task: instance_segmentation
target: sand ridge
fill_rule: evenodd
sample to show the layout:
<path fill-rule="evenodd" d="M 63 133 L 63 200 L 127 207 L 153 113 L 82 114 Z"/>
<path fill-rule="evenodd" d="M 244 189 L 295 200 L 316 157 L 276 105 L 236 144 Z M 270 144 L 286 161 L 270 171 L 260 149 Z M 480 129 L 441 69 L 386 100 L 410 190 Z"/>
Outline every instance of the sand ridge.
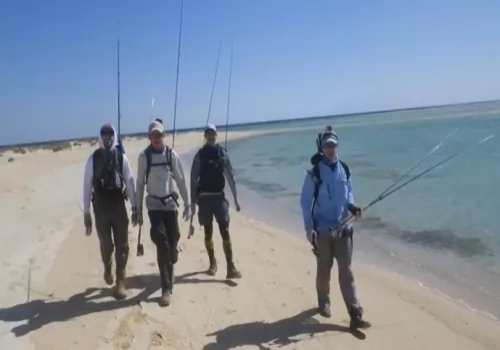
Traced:
<path fill-rule="evenodd" d="M 130 228 L 131 253 L 127 270 L 129 298 L 123 301 L 114 300 L 102 280 L 102 271 L 96 234 L 85 237 L 80 209 L 84 161 L 94 148 L 84 144 L 54 153 L 50 151 L 34 151 L 24 154 L 4 155 L 0 160 L 0 192 L 3 229 L 0 238 L 0 349 L 250 349 L 468 349 L 500 349 L 500 325 L 418 286 L 416 282 L 376 267 L 355 264 L 355 279 L 366 317 L 374 325 L 371 329 L 355 332 L 348 331 L 348 317 L 336 283 L 336 271 L 332 275 L 332 319 L 326 320 L 314 314 L 315 292 L 314 287 L 315 261 L 306 242 L 245 215 L 245 203 L 240 198 L 242 213 L 231 212 L 231 230 L 236 264 L 243 274 L 243 279 L 232 284 L 225 281 L 225 265 L 220 236 L 214 234 L 219 270 L 217 277 L 203 275 L 208 263 L 203 243 L 203 233 L 198 226 L 194 238 L 187 239 L 188 224 L 181 223 L 180 255 L 176 270 L 173 304 L 167 308 L 158 308 L 159 284 L 154 245 L 150 242 L 148 219 L 143 228 L 144 257 L 136 257 L 137 228 Z M 176 135 L 176 150 L 180 153 L 202 144 L 201 132 Z M 135 173 L 138 153 L 145 147 L 147 140 L 134 138 L 124 142 Z M 26 302 L 30 261 L 31 267 L 30 301 Z M 230 138 L 247 137 L 253 133 L 231 132 Z M 14 162 L 7 162 L 6 157 L 15 157 Z"/>

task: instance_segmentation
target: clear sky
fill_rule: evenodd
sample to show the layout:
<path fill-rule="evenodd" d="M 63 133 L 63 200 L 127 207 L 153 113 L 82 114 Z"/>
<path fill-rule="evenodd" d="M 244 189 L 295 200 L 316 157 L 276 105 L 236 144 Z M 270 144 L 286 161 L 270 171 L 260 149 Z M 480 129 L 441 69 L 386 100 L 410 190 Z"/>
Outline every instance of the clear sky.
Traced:
<path fill-rule="evenodd" d="M 230 123 L 290 118 L 500 98 L 500 0 L 421 0 L 417 1 L 387 0 L 185 0 L 177 127 L 203 126 L 206 120 L 211 87 L 219 43 L 222 38 L 223 45 L 211 119 L 215 123 L 225 123 L 231 35 L 235 39 Z M 154 116 L 163 118 L 167 128 L 172 128 L 178 32 L 181 0 L 0 0 L 0 144 L 67 138 L 95 135 L 103 122 L 117 122 L 116 38 L 119 33 L 121 44 L 122 131 L 127 132 L 146 131 L 149 120 L 151 100 L 155 96 Z"/>

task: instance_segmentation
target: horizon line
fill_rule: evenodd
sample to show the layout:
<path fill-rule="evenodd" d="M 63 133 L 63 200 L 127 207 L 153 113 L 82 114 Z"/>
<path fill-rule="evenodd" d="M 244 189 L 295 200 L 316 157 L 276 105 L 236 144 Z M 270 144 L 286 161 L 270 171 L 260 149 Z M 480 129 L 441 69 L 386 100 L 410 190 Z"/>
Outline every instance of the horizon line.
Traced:
<path fill-rule="evenodd" d="M 293 121 L 318 120 L 322 119 L 343 117 L 358 116 L 385 113 L 403 111 L 422 110 L 426 109 L 439 108 L 472 104 L 479 104 L 495 102 L 500 102 L 500 99 L 496 99 L 492 100 L 487 100 L 463 102 L 452 103 L 431 105 L 389 109 L 338 114 L 333 114 L 318 116 L 314 116 L 295 118 L 267 120 L 236 123 L 227 125 L 227 129 L 238 127 L 275 124 Z M 83 141 L 97 138 L 97 136 L 83 136 L 85 137 L 80 137 L 65 139 L 58 139 L 43 141 L 37 141 L 14 144 L 0 144 L 0 150 L 7 148 L 18 147 L 34 147 L 54 143 L 58 143 L 76 141 Z M 195 131 L 202 131 L 204 126 L 193 127 L 177 129 L 174 131 L 177 133 L 181 133 Z M 134 133 L 128 133 L 120 135 L 123 137 L 135 137 L 148 134 L 145 132 L 136 132 Z M 216 125 L 217 128 L 226 128 L 226 124 L 222 124 L 220 125 Z M 173 129 L 165 129 L 165 133 L 172 133 Z"/>

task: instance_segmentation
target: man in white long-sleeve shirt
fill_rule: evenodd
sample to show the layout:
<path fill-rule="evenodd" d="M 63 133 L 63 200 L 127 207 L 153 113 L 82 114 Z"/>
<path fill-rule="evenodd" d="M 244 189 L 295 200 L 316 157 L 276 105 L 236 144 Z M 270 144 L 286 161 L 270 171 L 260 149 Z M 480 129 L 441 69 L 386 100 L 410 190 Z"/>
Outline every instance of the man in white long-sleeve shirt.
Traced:
<path fill-rule="evenodd" d="M 104 280 L 109 285 L 113 285 L 112 262 L 112 255 L 115 248 L 116 276 L 115 299 L 123 299 L 127 297 L 124 281 L 129 251 L 128 236 L 128 228 L 129 222 L 125 202 L 125 189 L 132 208 L 132 224 L 137 224 L 136 196 L 132 172 L 127 156 L 117 149 L 118 142 L 116 132 L 112 125 L 106 124 L 100 129 L 99 145 L 101 146 L 90 155 L 86 163 L 84 176 L 83 203 L 84 220 L 87 236 L 92 233 L 92 221 L 90 213 L 90 203 L 93 202 L 96 229 L 100 243 L 101 258 L 104 265 Z"/>
<path fill-rule="evenodd" d="M 174 266 L 178 259 L 177 245 L 180 235 L 178 220 L 178 194 L 174 191 L 173 180 L 175 180 L 184 204 L 183 218 L 187 221 L 190 217 L 190 204 L 183 169 L 179 158 L 175 151 L 164 144 L 164 128 L 160 122 L 154 121 L 148 128 L 150 144 L 138 157 L 137 185 L 138 221 L 142 226 L 142 207 L 145 186 L 147 187 L 146 206 L 151 226 L 150 236 L 157 249 L 157 261 L 160 274 L 162 293 L 159 302 L 160 306 L 166 306 L 170 305 L 174 281 Z"/>

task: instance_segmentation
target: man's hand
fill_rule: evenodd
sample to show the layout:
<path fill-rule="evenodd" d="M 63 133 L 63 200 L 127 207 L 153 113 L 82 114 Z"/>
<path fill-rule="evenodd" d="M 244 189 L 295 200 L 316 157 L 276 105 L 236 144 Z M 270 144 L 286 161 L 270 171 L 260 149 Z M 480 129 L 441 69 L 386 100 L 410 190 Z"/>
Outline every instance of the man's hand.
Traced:
<path fill-rule="evenodd" d="M 191 216 L 195 216 L 196 214 L 197 208 L 196 203 L 192 203 L 191 206 Z"/>
<path fill-rule="evenodd" d="M 183 217 L 184 221 L 188 221 L 190 219 L 191 215 L 191 209 L 189 205 L 187 206 L 185 206 L 183 213 Z"/>
<path fill-rule="evenodd" d="M 143 224 L 143 219 L 142 210 L 138 210 L 137 213 L 137 224 L 140 226 L 144 225 Z"/>
<path fill-rule="evenodd" d="M 312 229 L 308 230 L 306 230 L 306 236 L 308 240 L 311 244 L 314 244 L 316 242 L 317 238 L 317 232 Z"/>
<path fill-rule="evenodd" d="M 131 219 L 132 224 L 134 227 L 137 226 L 138 222 L 138 213 L 137 208 L 132 208 L 132 212 Z"/>
<path fill-rule="evenodd" d="M 84 213 L 84 225 L 86 229 L 86 236 L 90 236 L 92 232 L 92 219 L 90 213 Z"/>
<path fill-rule="evenodd" d="M 356 206 L 353 204 L 349 204 L 348 207 L 349 212 L 354 216 L 358 217 L 356 218 L 361 218 L 362 216 L 362 210 L 361 208 Z"/>
<path fill-rule="evenodd" d="M 234 199 L 235 204 L 235 208 L 237 212 L 240 212 L 241 208 L 239 202 L 237 198 Z"/>

